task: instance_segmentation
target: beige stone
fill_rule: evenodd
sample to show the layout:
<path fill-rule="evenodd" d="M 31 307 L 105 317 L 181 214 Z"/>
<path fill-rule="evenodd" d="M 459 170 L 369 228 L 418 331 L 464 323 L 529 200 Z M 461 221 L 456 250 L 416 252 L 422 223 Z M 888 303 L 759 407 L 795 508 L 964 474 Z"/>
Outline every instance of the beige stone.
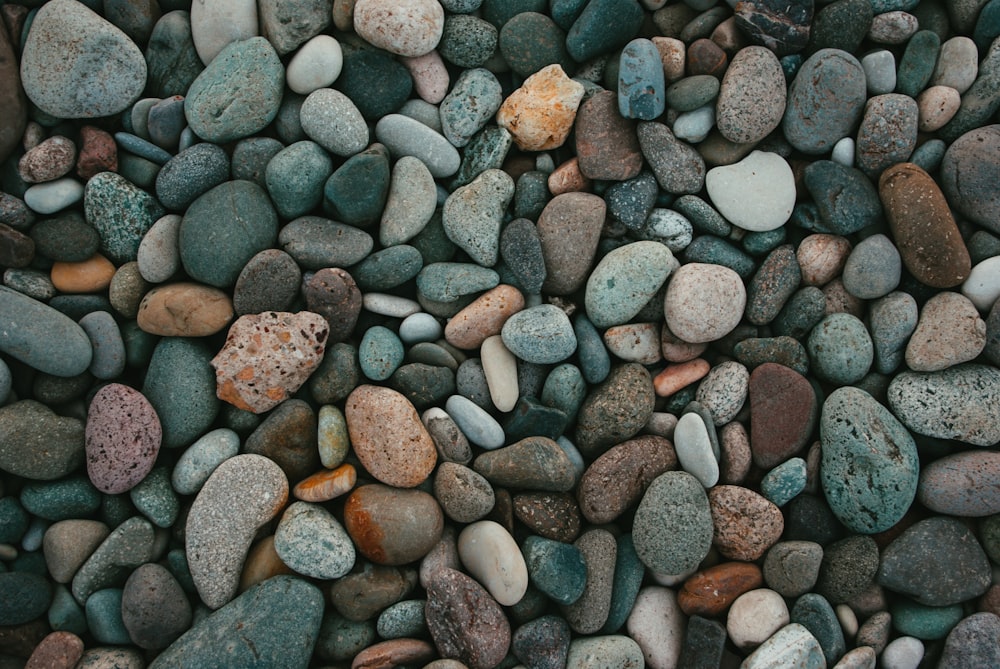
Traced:
<path fill-rule="evenodd" d="M 137 319 L 140 329 L 151 334 L 165 336 L 203 337 L 219 332 L 229 323 L 234 313 L 231 300 L 226 293 L 216 288 L 190 282 L 182 282 L 155 288 L 146 293 L 140 304 Z"/>

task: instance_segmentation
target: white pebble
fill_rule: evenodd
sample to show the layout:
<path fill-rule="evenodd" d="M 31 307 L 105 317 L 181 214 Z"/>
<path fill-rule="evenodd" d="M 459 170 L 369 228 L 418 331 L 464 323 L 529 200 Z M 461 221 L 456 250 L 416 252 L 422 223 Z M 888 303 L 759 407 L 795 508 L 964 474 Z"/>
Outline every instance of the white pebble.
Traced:
<path fill-rule="evenodd" d="M 973 40 L 965 36 L 955 36 L 943 43 L 940 50 L 935 70 L 929 83 L 930 86 L 949 86 L 955 89 L 961 94 L 965 93 L 972 85 L 978 74 L 979 56 L 977 46 Z"/>
<path fill-rule="evenodd" d="M 137 256 L 138 268 L 141 276 L 150 283 L 160 283 L 168 280 L 180 269 L 181 263 L 178 239 L 182 216 L 175 214 L 168 214 L 157 220 L 144 236 L 140 243 Z"/>
<path fill-rule="evenodd" d="M 204 64 L 208 65 L 225 46 L 234 41 L 248 39 L 259 34 L 258 23 L 257 4 L 255 0 L 196 0 L 191 4 L 190 15 L 192 40 L 198 55 Z"/>
<path fill-rule="evenodd" d="M 981 261 L 973 267 L 968 277 L 961 287 L 961 293 L 971 301 L 980 312 L 988 312 L 1000 295 L 1000 256 L 995 256 Z"/>
<path fill-rule="evenodd" d="M 69 176 L 32 186 L 24 192 L 24 202 L 31 209 L 40 214 L 50 214 L 55 213 L 81 200 L 84 194 L 84 185 Z"/>
<path fill-rule="evenodd" d="M 910 636 L 903 636 L 894 640 L 887 645 L 882 654 L 880 666 L 884 669 L 917 669 L 924 655 L 924 645 L 920 640 Z"/>
<path fill-rule="evenodd" d="M 720 213 L 730 222 L 744 230 L 762 232 L 778 229 L 790 218 L 796 199 L 795 179 L 791 168 L 785 159 L 775 153 L 756 150 L 735 164 L 716 167 L 707 172 L 705 184 L 709 197 Z"/>
<path fill-rule="evenodd" d="M 505 413 L 513 410 L 517 402 L 519 392 L 517 374 L 517 359 L 504 344 L 500 335 L 493 335 L 484 340 L 480 353 L 483 370 L 494 406 L 500 411 Z"/>
<path fill-rule="evenodd" d="M 742 594 L 732 604 L 727 616 L 726 627 L 730 638 L 738 648 L 746 650 L 760 645 L 780 629 L 789 623 L 790 617 L 786 603 L 781 595 L 771 589 L 759 588 Z"/>
<path fill-rule="evenodd" d="M 660 348 L 660 331 L 658 323 L 631 323 L 629 324 L 612 326 L 606 330 L 603 336 L 603 340 L 609 351 L 614 355 L 627 362 L 637 362 L 644 365 L 655 364 L 662 359 Z"/>
<path fill-rule="evenodd" d="M 677 138 L 687 142 L 696 143 L 703 141 L 715 125 L 715 104 L 713 103 L 691 111 L 679 114 L 672 127 L 672 131 Z"/>
<path fill-rule="evenodd" d="M 499 423 L 486 411 L 466 397 L 459 395 L 451 395 L 446 402 L 445 409 L 455 423 L 470 442 L 488 450 L 492 450 L 503 446 L 505 442 L 505 434 Z"/>
<path fill-rule="evenodd" d="M 420 342 L 432 342 L 440 338 L 443 333 L 443 329 L 437 318 L 425 312 L 420 312 L 406 317 L 399 325 L 399 337 L 406 344 L 414 344 Z"/>
<path fill-rule="evenodd" d="M 707 427 L 702 419 L 697 413 L 689 412 L 680 417 L 674 431 L 674 444 L 680 466 L 685 471 L 696 477 L 706 489 L 715 485 L 719 478 L 719 466 L 713 451 Z"/>
<path fill-rule="evenodd" d="M 845 166 L 851 167 L 853 165 L 855 153 L 855 143 L 853 138 L 849 137 L 844 137 L 837 142 L 834 146 L 831 153 L 831 160 Z"/>
<path fill-rule="evenodd" d="M 422 310 L 421 304 L 413 300 L 389 294 L 368 292 L 363 295 L 363 308 L 375 314 L 397 318 L 405 318 Z"/>
<path fill-rule="evenodd" d="M 340 75 L 343 64 L 343 54 L 339 42 L 331 36 L 322 34 L 314 37 L 301 46 L 292 58 L 286 69 L 286 82 L 293 92 L 303 95 L 307 95 L 315 90 L 330 86 Z"/>
<path fill-rule="evenodd" d="M 840 604 L 835 607 L 835 612 L 842 629 L 845 638 L 850 639 L 854 637 L 857 633 L 859 628 L 859 621 L 854 611 L 847 604 Z"/>
<path fill-rule="evenodd" d="M 458 552 L 461 561 L 469 573 L 487 589 L 497 602 L 504 606 L 510 606 L 519 602 L 526 592 L 529 580 L 526 564 L 516 541 L 504 527 L 494 521 L 484 520 L 469 524 L 458 536 Z"/>
<path fill-rule="evenodd" d="M 868 54 L 860 60 L 866 76 L 867 87 L 869 95 L 879 95 L 894 92 L 896 85 L 896 75 L 895 58 L 891 51 L 882 49 Z"/>
<path fill-rule="evenodd" d="M 627 621 L 626 626 L 629 635 L 642 649 L 646 666 L 650 669 L 668 669 L 676 666 L 684 642 L 686 618 L 677 603 L 676 593 L 669 588 L 657 586 L 647 586 L 639 592 Z"/>

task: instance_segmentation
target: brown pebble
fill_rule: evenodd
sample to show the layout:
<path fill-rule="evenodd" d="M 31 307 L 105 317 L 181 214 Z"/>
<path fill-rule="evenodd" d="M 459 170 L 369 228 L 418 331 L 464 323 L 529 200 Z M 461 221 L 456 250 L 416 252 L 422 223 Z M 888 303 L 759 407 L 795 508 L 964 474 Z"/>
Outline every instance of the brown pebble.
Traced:
<path fill-rule="evenodd" d="M 581 527 L 581 512 L 576 500 L 571 493 L 530 492 L 517 494 L 512 499 L 513 515 L 533 533 L 546 538 L 567 543 L 574 541 L 579 534 Z"/>
<path fill-rule="evenodd" d="M 35 244 L 32 238 L 8 225 L 0 223 L 0 267 L 21 268 L 30 265 L 35 255 Z"/>
<path fill-rule="evenodd" d="M 763 363 L 751 373 L 749 383 L 749 398 L 751 410 L 751 446 L 754 462 L 763 469 L 770 469 L 792 457 L 804 448 L 814 429 L 819 416 L 819 407 L 814 390 L 808 380 L 796 371 L 776 363 Z"/>
<path fill-rule="evenodd" d="M 578 110 L 575 129 L 576 139 L 576 150 L 581 173 L 589 179 L 620 181 L 627 180 L 637 176 L 642 167 L 643 159 L 635 130 L 635 122 L 621 116 L 618 109 L 617 93 L 610 91 L 600 91 L 584 102 Z"/>
<path fill-rule="evenodd" d="M 113 263 L 99 253 L 89 259 L 81 262 L 54 262 L 50 272 L 50 279 L 54 287 L 62 293 L 94 293 L 108 289 L 116 270 Z"/>
<path fill-rule="evenodd" d="M 734 560 L 753 561 L 761 558 L 768 549 L 779 540 L 784 528 L 784 520 L 780 509 L 761 495 L 747 488 L 733 485 L 720 485 L 711 489 L 708 494 L 714 529 L 713 544 L 723 556 Z"/>
<path fill-rule="evenodd" d="M 752 463 L 752 454 L 749 438 L 745 428 L 741 422 L 733 421 L 723 426 L 719 432 L 720 445 L 722 453 L 720 463 L 720 483 L 738 485 L 744 481 L 749 473 Z"/>
<path fill-rule="evenodd" d="M 650 39 L 658 50 L 663 68 L 666 83 L 671 84 L 683 78 L 685 72 L 686 56 L 686 47 L 682 40 L 670 37 L 656 36 Z"/>
<path fill-rule="evenodd" d="M 862 319 L 865 311 L 865 301 L 849 293 L 844 286 L 842 280 L 838 277 L 825 285 L 822 289 L 825 301 L 824 315 L 829 315 L 835 313 L 846 313 Z"/>
<path fill-rule="evenodd" d="M 724 50 L 709 38 L 702 38 L 692 42 L 688 48 L 686 61 L 689 76 L 708 74 L 721 79 L 727 68 L 728 59 Z"/>
<path fill-rule="evenodd" d="M 687 362 L 699 357 L 708 348 L 708 343 L 703 343 L 693 344 L 682 340 L 672 333 L 664 322 L 661 331 L 661 353 L 666 361 L 674 363 L 680 363 Z"/>
<path fill-rule="evenodd" d="M 488 337 L 499 334 L 504 324 L 513 314 L 523 310 L 525 303 L 523 294 L 515 287 L 505 284 L 501 284 L 478 297 L 449 320 L 444 331 L 445 340 L 450 344 L 461 349 L 478 349 Z"/>
<path fill-rule="evenodd" d="M 760 568 L 755 564 L 743 562 L 725 562 L 697 572 L 686 580 L 677 596 L 678 605 L 685 614 L 712 617 L 722 615 L 734 600 L 744 593 L 763 586 L 763 576 Z"/>
<path fill-rule="evenodd" d="M 553 196 L 571 192 L 589 192 L 592 188 L 592 181 L 581 173 L 578 158 L 574 157 L 558 166 L 548 177 L 547 184 L 549 190 Z"/>
<path fill-rule="evenodd" d="M 802 279 L 802 284 L 806 286 L 823 286 L 840 275 L 852 248 L 851 243 L 844 237 L 837 235 L 821 233 L 806 236 L 800 243 L 796 251 L 796 255 L 800 268 Z"/>
<path fill-rule="evenodd" d="M 0 24 L 0 108 L 3 112 L 0 116 L 0 162 L 6 161 L 8 156 L 15 150 L 21 140 L 27 120 L 28 105 L 21 84 L 17 56 L 16 37 L 20 37 L 20 31 L 15 35 L 15 40 L 11 40 L 11 35 L 4 26 Z M 3 10 L 10 6 L 5 3 Z"/>
<path fill-rule="evenodd" d="M 548 202 L 539 217 L 537 224 L 537 231 L 547 272 L 547 276 L 542 288 L 545 293 L 552 295 L 567 295 L 582 287 L 590 272 L 604 225 L 606 205 L 601 197 L 587 193 L 566 193 L 557 196 Z"/>
<path fill-rule="evenodd" d="M 710 371 L 711 365 L 705 360 L 701 358 L 677 364 L 669 365 L 653 378 L 653 383 L 656 394 L 661 397 L 668 397 L 703 378 Z"/>
<path fill-rule="evenodd" d="M 111 134 L 94 126 L 86 125 L 80 128 L 80 144 L 76 167 L 77 175 L 86 180 L 101 172 L 107 171 L 118 172 L 117 144 Z"/>
<path fill-rule="evenodd" d="M 223 329 L 233 317 L 233 308 L 229 296 L 219 289 L 191 282 L 181 282 L 153 288 L 143 297 L 137 317 L 137 322 L 141 330 L 155 335 L 168 336 L 201 337 L 217 333 Z"/>
<path fill-rule="evenodd" d="M 77 635 L 67 631 L 55 631 L 46 636 L 37 646 L 25 664 L 23 669 L 72 669 L 83 655 L 84 643 Z"/>
<path fill-rule="evenodd" d="M 637 503 L 655 478 L 664 472 L 676 469 L 678 460 L 673 445 L 667 438 L 644 434 L 614 446 L 600 456 L 585 470 L 577 489 L 577 498 L 584 517 L 593 524 L 612 522 Z"/>
<path fill-rule="evenodd" d="M 444 524 L 444 514 L 434 497 L 420 490 L 397 488 L 379 484 L 368 484 L 354 490 L 344 503 L 344 526 L 360 553 L 376 564 L 392 566 L 403 565 L 421 559 L 437 545 L 441 538 Z"/>
<path fill-rule="evenodd" d="M 72 170 L 76 156 L 76 146 L 71 140 L 60 135 L 56 135 L 45 140 L 22 156 L 18 164 L 18 173 L 23 180 L 28 183 L 40 183 L 55 180 L 67 174 Z"/>
<path fill-rule="evenodd" d="M 351 664 L 351 669 L 392 669 L 401 665 L 421 665 L 435 658 L 436 654 L 434 646 L 423 640 L 404 638 L 400 638 L 381 642 L 368 647 L 356 655 Z"/>
<path fill-rule="evenodd" d="M 425 612 L 428 629 L 441 656 L 462 660 L 470 669 L 491 669 L 500 664 L 509 652 L 511 633 L 510 626 L 503 609 L 483 587 L 470 577 L 456 570 L 443 569 L 428 584 Z"/>
<path fill-rule="evenodd" d="M 949 288 L 959 285 L 968 277 L 971 270 L 971 259 L 943 193 L 932 177 L 920 167 L 912 163 L 900 163 L 885 169 L 879 180 L 879 193 L 892 234 L 905 266 L 918 281 L 935 288 Z"/>
<path fill-rule="evenodd" d="M 362 295 L 353 278 L 347 271 L 339 268 L 325 268 L 316 272 L 305 284 L 303 292 L 309 310 L 324 317 L 329 325 L 328 346 L 345 340 L 352 334 L 362 307 Z"/>
<path fill-rule="evenodd" d="M 293 489 L 293 494 L 297 499 L 309 502 L 325 502 L 345 494 L 353 488 L 357 479 L 356 469 L 350 464 L 344 464 L 332 470 L 324 470 L 316 473 L 299 482 Z"/>
<path fill-rule="evenodd" d="M 243 592 L 251 587 L 264 581 L 274 576 L 294 573 L 292 569 L 283 562 L 274 547 L 274 535 L 268 535 L 254 545 L 249 551 L 242 570 L 239 585 L 239 592 Z"/>

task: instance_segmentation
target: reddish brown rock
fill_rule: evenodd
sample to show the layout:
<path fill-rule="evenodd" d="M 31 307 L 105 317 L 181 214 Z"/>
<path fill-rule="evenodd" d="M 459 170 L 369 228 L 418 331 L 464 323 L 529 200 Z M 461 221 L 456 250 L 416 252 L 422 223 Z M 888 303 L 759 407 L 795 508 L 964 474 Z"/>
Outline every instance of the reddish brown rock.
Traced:
<path fill-rule="evenodd" d="M 879 180 L 879 193 L 896 246 L 907 269 L 918 281 L 935 288 L 949 288 L 959 285 L 968 277 L 971 270 L 971 259 L 943 193 L 932 177 L 920 167 L 912 163 L 900 163 L 885 169 Z"/>
<path fill-rule="evenodd" d="M 543 151 L 558 148 L 565 142 L 573 125 L 577 111 L 584 94 L 584 85 L 569 78 L 559 64 L 551 64 L 533 74 L 503 102 L 496 115 L 497 124 L 509 131 L 516 145 L 524 151 Z"/>
<path fill-rule="evenodd" d="M 531 492 L 516 494 L 512 499 L 513 515 L 533 533 L 546 538 L 567 543 L 574 541 L 579 534 L 581 527 L 581 512 L 576 500 L 571 493 Z"/>
<path fill-rule="evenodd" d="M 3 112 L 0 116 L 0 163 L 4 162 L 20 143 L 27 121 L 27 104 L 21 84 L 18 62 L 13 44 L 5 26 L 0 23 L 0 108 Z"/>
<path fill-rule="evenodd" d="M 435 648 L 429 643 L 418 639 L 401 638 L 380 642 L 368 647 L 356 655 L 351 664 L 351 669 L 392 669 L 401 665 L 411 665 L 416 666 L 423 665 L 436 657 Z"/>
<path fill-rule="evenodd" d="M 685 614 L 712 617 L 722 615 L 734 600 L 744 593 L 763 586 L 763 577 L 761 569 L 755 564 L 744 562 L 726 562 L 695 573 L 685 581 L 677 597 L 678 605 Z"/>
<path fill-rule="evenodd" d="M 577 114 L 575 132 L 577 156 L 581 173 L 589 179 L 621 181 L 635 177 L 642 168 L 643 159 L 635 130 L 635 122 L 622 117 L 618 110 L 617 93 L 610 91 L 599 91 L 581 105 Z"/>
<path fill-rule="evenodd" d="M 724 557 L 735 560 L 752 561 L 759 559 L 780 538 L 784 528 L 783 516 L 779 508 L 759 494 L 747 488 L 731 485 L 720 485 L 710 490 L 708 495 L 714 530 L 712 543 Z"/>
<path fill-rule="evenodd" d="M 749 387 L 751 437 L 750 442 L 754 462 L 763 469 L 770 469 L 796 454 L 808 443 L 816 424 L 819 408 L 815 392 L 807 379 L 796 371 L 776 363 L 765 363 L 755 368 L 750 376 Z"/>
<path fill-rule="evenodd" d="M 692 42 L 687 51 L 686 62 L 689 77 L 690 76 L 707 74 L 721 79 L 728 67 L 728 59 L 724 50 L 708 38 L 701 38 Z"/>
<path fill-rule="evenodd" d="M 5 224 L 0 223 L 0 266 L 14 268 L 27 267 L 35 257 L 35 244 L 31 237 Z"/>
<path fill-rule="evenodd" d="M 295 393 L 322 362 L 328 331 L 327 321 L 317 314 L 305 311 L 294 314 L 283 311 L 241 316 L 231 327 L 224 346 L 211 362 L 216 374 L 218 397 L 241 409 L 260 414 L 273 408 Z"/>
<path fill-rule="evenodd" d="M 449 320 L 443 333 L 447 342 L 461 349 L 478 349 L 487 338 L 500 333 L 504 323 L 514 314 L 522 310 L 525 305 L 524 297 L 518 289 L 509 285 L 501 284 L 478 297 Z"/>
<path fill-rule="evenodd" d="M 340 268 L 325 268 L 316 272 L 305 285 L 303 290 L 308 309 L 324 317 L 329 325 L 328 344 L 332 345 L 345 340 L 352 334 L 362 307 L 362 295 L 356 283 L 349 273 Z"/>
<path fill-rule="evenodd" d="M 314 474 L 299 482 L 293 489 L 293 494 L 297 499 L 313 503 L 325 502 L 345 494 L 353 488 L 357 479 L 356 469 L 350 464 L 344 464 L 332 470 L 323 470 Z"/>
<path fill-rule="evenodd" d="M 574 157 L 560 165 L 548 176 L 547 185 L 553 196 L 571 192 L 590 192 L 593 182 L 581 173 L 578 159 Z"/>
<path fill-rule="evenodd" d="M 733 421 L 722 427 L 719 431 L 719 436 L 721 452 L 720 465 L 720 482 L 726 484 L 741 484 L 749 473 L 752 463 L 752 453 L 748 436 L 745 428 L 741 422 Z"/>
<path fill-rule="evenodd" d="M 398 566 L 417 561 L 426 555 L 440 540 L 443 532 L 444 515 L 436 500 L 429 494 L 419 490 L 396 488 L 380 484 L 369 484 L 358 488 L 348 497 L 344 505 L 344 526 L 360 553 L 376 564 L 391 566 Z"/>
<path fill-rule="evenodd" d="M 510 646 L 511 632 L 509 623 L 502 608 L 481 585 L 465 574 L 451 569 L 442 569 L 428 584 L 425 611 L 428 628 L 440 655 L 445 658 L 458 659 L 470 669 L 493 669 L 506 657 Z"/>
<path fill-rule="evenodd" d="M 344 413 L 352 446 L 362 465 L 374 478 L 389 485 L 404 488 L 411 488 L 425 481 L 433 470 L 437 460 L 437 452 L 432 438 L 421 421 L 413 404 L 401 393 L 383 386 L 361 385 L 354 389 L 346 400 Z"/>
<path fill-rule="evenodd" d="M 139 306 L 137 321 L 140 329 L 151 334 L 164 336 L 205 337 L 221 331 L 233 317 L 232 302 L 226 293 L 216 288 L 190 282 L 182 282 L 153 288 L 144 296 Z"/>
<path fill-rule="evenodd" d="M 97 489 L 108 494 L 118 494 L 128 491 L 145 478 L 155 463 L 162 439 L 162 431 L 159 419 L 151 404 L 139 391 L 119 383 L 111 383 L 100 389 L 95 395 L 89 407 L 85 434 L 88 477 Z"/>
<path fill-rule="evenodd" d="M 275 576 L 285 574 L 294 574 L 293 570 L 282 561 L 274 546 L 274 535 L 268 535 L 258 542 L 249 550 L 241 572 L 240 580 L 238 589 L 240 593 L 255 585 Z"/>
<path fill-rule="evenodd" d="M 837 235 L 821 233 L 817 233 L 808 236 L 801 241 L 796 251 L 796 256 L 800 267 L 803 285 L 810 286 L 823 286 L 836 277 L 841 273 L 852 248 L 851 243 L 844 237 Z"/>
<path fill-rule="evenodd" d="M 631 439 L 611 448 L 595 460 L 582 475 L 577 491 L 577 496 L 583 516 L 593 524 L 610 523 L 639 501 L 652 481 L 661 474 L 677 468 L 677 457 L 672 443 L 664 437 L 645 435 Z"/>
<path fill-rule="evenodd" d="M 103 171 L 118 172 L 117 144 L 111 134 L 94 126 L 85 125 L 80 128 L 80 144 L 76 167 L 77 175 L 86 180 Z"/>
<path fill-rule="evenodd" d="M 26 669 L 73 669 L 82 656 L 84 649 L 84 643 L 77 635 L 66 631 L 58 631 L 48 634 L 35 648 L 24 667 Z"/>
<path fill-rule="evenodd" d="M 55 180 L 67 174 L 72 170 L 76 156 L 76 146 L 70 139 L 57 135 L 45 140 L 25 153 L 18 162 L 18 173 L 26 183 L 40 183 Z"/>
<path fill-rule="evenodd" d="M 588 277 L 597 249 L 604 223 L 606 208 L 604 200 L 594 194 L 573 192 L 556 196 L 545 206 L 537 221 L 537 231 L 547 272 L 547 276 L 542 288 L 543 292 L 552 295 L 566 295 L 580 289 Z"/>

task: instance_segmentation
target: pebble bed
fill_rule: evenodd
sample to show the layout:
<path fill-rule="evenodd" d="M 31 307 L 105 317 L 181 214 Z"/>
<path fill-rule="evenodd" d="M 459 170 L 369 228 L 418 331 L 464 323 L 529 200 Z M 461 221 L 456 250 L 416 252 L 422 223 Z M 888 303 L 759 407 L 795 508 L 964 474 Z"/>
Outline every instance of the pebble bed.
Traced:
<path fill-rule="evenodd" d="M 405 667 L 432 669 L 972 668 L 1000 666 L 1000 208 L 1000 0 L 48 0 L 0 2 L 0 668 Z"/>

